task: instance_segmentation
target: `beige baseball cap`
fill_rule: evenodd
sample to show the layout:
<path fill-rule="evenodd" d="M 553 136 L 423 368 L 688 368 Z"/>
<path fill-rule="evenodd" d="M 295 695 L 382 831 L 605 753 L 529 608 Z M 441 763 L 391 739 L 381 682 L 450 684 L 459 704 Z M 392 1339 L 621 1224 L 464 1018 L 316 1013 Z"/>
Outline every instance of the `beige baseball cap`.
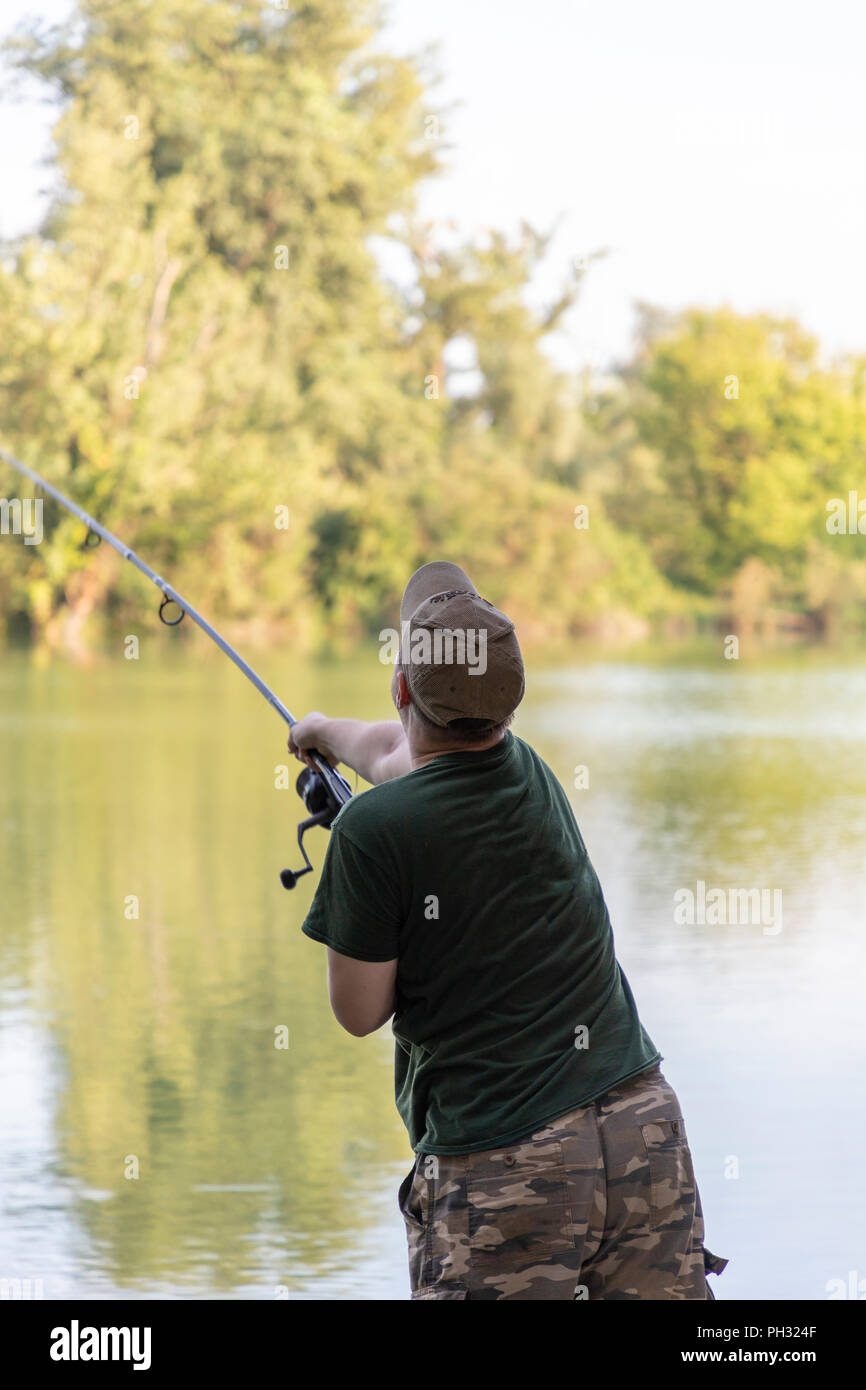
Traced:
<path fill-rule="evenodd" d="M 413 700 L 430 721 L 444 728 L 459 718 L 483 721 L 478 730 L 502 723 L 518 706 L 525 692 L 524 667 L 513 621 L 478 594 L 467 573 L 454 563 L 436 560 L 419 568 L 410 578 L 401 601 L 401 665 Z"/>

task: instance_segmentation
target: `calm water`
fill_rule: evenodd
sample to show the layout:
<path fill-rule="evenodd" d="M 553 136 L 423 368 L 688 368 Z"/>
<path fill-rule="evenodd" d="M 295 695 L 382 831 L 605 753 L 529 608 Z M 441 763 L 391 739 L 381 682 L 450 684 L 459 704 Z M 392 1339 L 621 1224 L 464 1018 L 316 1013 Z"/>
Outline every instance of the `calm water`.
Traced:
<path fill-rule="evenodd" d="M 297 930 L 314 888 L 310 876 L 290 895 L 279 886 L 279 869 L 296 865 L 295 830 L 302 803 L 273 783 L 285 756 L 282 724 L 233 668 L 196 639 L 181 657 L 168 656 L 162 631 L 144 641 L 140 661 L 105 660 L 87 672 L 0 657 L 0 1278 L 41 1279 L 45 1297 L 273 1298 L 279 1286 L 295 1299 L 407 1298 L 406 1259 L 395 1191 L 412 1158 L 393 1104 L 391 1029 L 360 1041 L 344 1033 L 329 1014 L 324 951 Z M 716 1288 L 720 1297 L 825 1299 L 829 1280 L 866 1279 L 866 1221 L 863 1195 L 866 937 L 866 659 L 804 653 L 731 664 L 713 656 L 615 660 L 586 655 L 570 666 L 535 664 L 516 731 L 535 745 L 567 786 L 610 905 L 621 962 L 683 1106 L 703 1197 L 709 1247 L 732 1261 Z M 273 654 L 257 664 L 294 709 L 388 718 L 387 673 L 373 655 L 352 665 L 300 670 Z M 708 888 L 781 889 L 782 927 L 676 923 L 673 894 L 703 880 Z M 315 864 L 322 863 L 324 831 L 307 839 Z M 588 768 L 589 788 L 573 789 L 576 766 Z M 289 1048 L 274 1048 L 276 1028 L 289 1029 Z"/>

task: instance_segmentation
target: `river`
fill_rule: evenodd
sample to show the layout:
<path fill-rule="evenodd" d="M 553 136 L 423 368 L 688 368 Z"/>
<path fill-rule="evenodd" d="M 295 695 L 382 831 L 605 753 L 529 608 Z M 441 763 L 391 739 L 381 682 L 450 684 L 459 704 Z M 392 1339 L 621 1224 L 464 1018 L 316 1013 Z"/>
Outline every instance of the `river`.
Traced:
<path fill-rule="evenodd" d="M 161 628 L 142 638 L 139 659 L 103 658 L 87 670 L 6 653 L 0 659 L 0 1280 L 19 1279 L 46 1298 L 406 1299 L 406 1254 L 395 1192 L 412 1156 L 393 1103 L 391 1026 L 361 1041 L 343 1033 L 330 1014 L 325 985 L 325 951 L 298 931 L 316 876 L 285 893 L 278 871 L 298 863 L 294 832 L 303 807 L 278 771 L 287 762 L 283 725 L 236 670 L 198 636 L 173 653 Z M 619 957 L 682 1105 L 702 1195 L 709 1248 L 731 1261 L 715 1288 L 719 1299 L 866 1297 L 866 1221 L 861 1184 L 866 1133 L 866 886 L 866 656 L 799 649 L 732 660 L 707 647 L 612 656 L 591 649 L 529 662 L 529 688 L 514 731 L 534 745 L 565 784 L 610 906 Z M 275 652 L 253 661 L 294 710 L 389 718 L 388 674 L 372 649 L 351 662 L 306 666 Z M 762 915 L 715 922 L 703 902 L 758 888 L 765 890 Z M 306 844 L 319 866 L 327 833 L 314 830 Z"/>

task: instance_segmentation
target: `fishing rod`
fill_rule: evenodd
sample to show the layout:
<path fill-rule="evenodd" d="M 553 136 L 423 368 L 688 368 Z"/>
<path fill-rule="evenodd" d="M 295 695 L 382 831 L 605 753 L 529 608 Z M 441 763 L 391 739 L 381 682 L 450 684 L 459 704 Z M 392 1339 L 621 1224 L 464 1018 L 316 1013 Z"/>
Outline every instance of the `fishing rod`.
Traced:
<path fill-rule="evenodd" d="M 1 446 L 0 457 L 35 485 L 53 498 L 87 527 L 87 534 L 81 548 L 96 548 L 103 540 L 133 565 L 160 590 L 163 596 L 158 615 L 164 626 L 175 627 L 187 616 L 225 653 L 290 727 L 297 722 L 289 710 L 253 669 L 207 620 L 129 547 L 63 493 Z M 298 825 L 298 845 L 306 867 L 293 871 L 285 868 L 279 876 L 284 889 L 292 889 L 301 876 L 313 868 L 303 843 L 304 833 L 315 826 L 329 828 L 340 809 L 353 796 L 348 781 L 315 750 L 306 750 L 314 765 L 305 767 L 298 776 L 296 788 L 310 815 Z M 166 617 L 164 610 L 172 604 L 179 610 L 179 618 Z"/>

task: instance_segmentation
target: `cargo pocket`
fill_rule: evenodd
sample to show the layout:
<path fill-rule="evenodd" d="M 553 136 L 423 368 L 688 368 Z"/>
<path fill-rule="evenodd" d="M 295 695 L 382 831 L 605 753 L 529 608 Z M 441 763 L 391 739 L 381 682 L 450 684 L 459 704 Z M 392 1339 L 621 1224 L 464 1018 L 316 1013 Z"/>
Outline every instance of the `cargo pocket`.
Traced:
<path fill-rule="evenodd" d="M 666 1223 L 675 1217 L 679 1206 L 688 1206 L 694 1209 L 696 1190 L 692 1160 L 686 1139 L 684 1124 L 681 1117 L 669 1118 L 640 1126 L 645 1147 L 650 1186 L 649 1201 L 651 1218 Z"/>
<path fill-rule="evenodd" d="M 491 1153 L 472 1163 L 468 1185 L 469 1231 L 473 1268 L 504 1270 L 546 1265 L 560 1255 L 575 1250 L 571 1207 L 560 1143 L 549 1142 L 543 1145 L 526 1144 Z"/>

